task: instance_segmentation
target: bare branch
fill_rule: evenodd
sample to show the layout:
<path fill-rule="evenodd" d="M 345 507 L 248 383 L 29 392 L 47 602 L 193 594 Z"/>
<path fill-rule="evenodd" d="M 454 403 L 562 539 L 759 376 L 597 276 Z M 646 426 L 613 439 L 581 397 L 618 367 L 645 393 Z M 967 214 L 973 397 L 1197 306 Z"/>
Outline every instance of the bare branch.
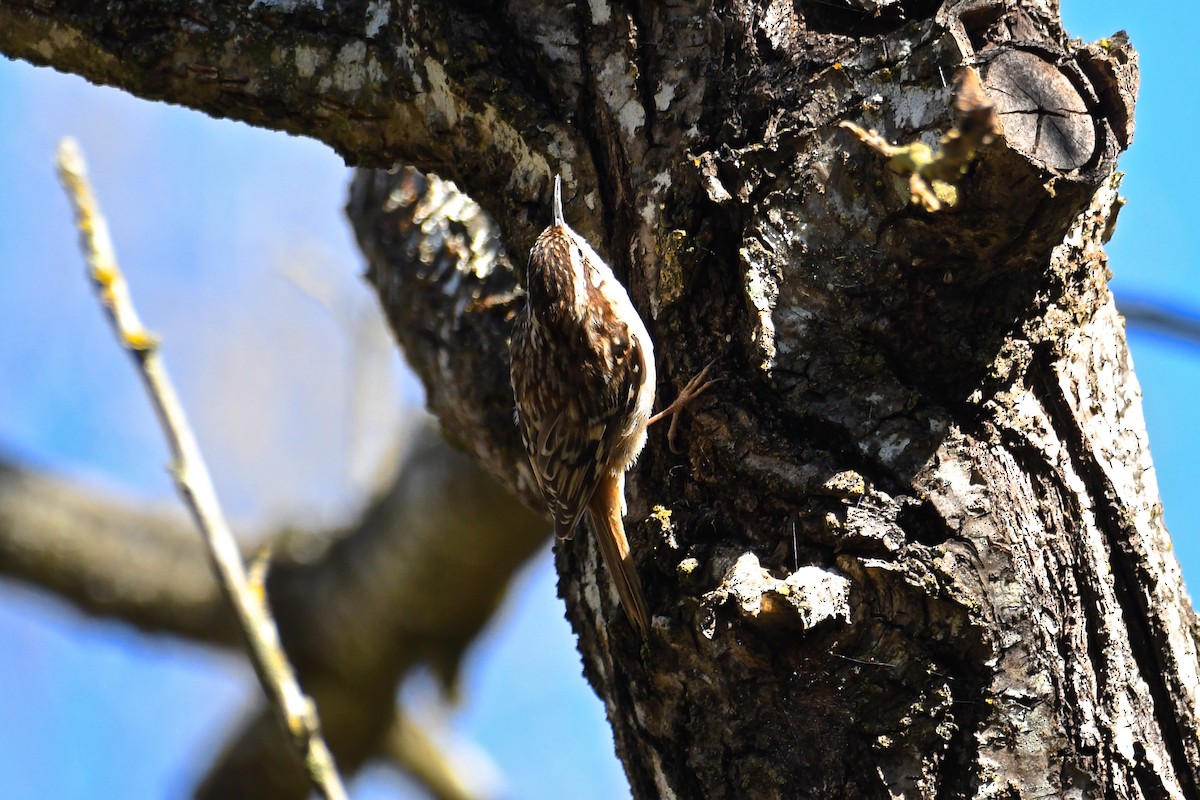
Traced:
<path fill-rule="evenodd" d="M 179 492 L 197 523 L 223 590 L 233 606 L 262 686 L 301 757 L 314 787 L 329 800 L 344 800 L 347 796 L 322 735 L 315 705 L 302 691 L 280 643 L 279 633 L 259 587 L 251 586 L 235 540 L 221 509 L 208 470 L 152 335 L 142 326 L 115 256 L 106 223 L 88 181 L 82 154 L 74 141 L 66 138 L 60 145 L 57 158 L 58 172 L 75 210 L 90 275 L 120 342 L 133 356 L 173 453 L 172 474 Z"/>

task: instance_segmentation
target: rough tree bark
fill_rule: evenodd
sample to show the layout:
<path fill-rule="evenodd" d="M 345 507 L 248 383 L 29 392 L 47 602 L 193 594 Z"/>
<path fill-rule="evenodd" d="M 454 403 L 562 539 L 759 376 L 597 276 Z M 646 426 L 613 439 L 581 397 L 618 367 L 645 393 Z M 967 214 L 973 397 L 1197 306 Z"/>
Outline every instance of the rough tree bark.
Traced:
<path fill-rule="evenodd" d="M 623 275 L 655 338 L 664 397 L 715 355 L 727 380 L 689 415 L 676 456 L 657 430 L 631 477 L 629 527 L 655 624 L 644 646 L 624 621 L 588 536 L 559 546 L 560 584 L 592 684 L 605 700 L 635 797 L 1200 797 L 1196 622 L 1165 532 L 1122 323 L 1113 306 L 1102 245 L 1119 207 L 1114 159 L 1131 137 L 1137 59 L 1121 35 L 1088 46 L 1067 39 L 1054 2 L 850 0 L 635 3 L 257 3 L 235 10 L 202 3 L 180 10 L 147 0 L 92 4 L 33 0 L 0 6 L 0 51 L 221 115 L 313 136 L 368 167 L 403 160 L 453 180 L 492 214 L 497 231 L 450 186 L 412 171 L 359 173 L 349 206 L 382 303 L 447 433 L 509 485 L 536 503 L 511 418 L 505 343 L 519 295 L 515 268 L 547 218 L 550 175 L 564 174 L 568 219 Z M 958 183 L 958 204 L 928 213 L 876 155 L 837 123 L 852 120 L 896 142 L 935 141 L 952 126 L 950 77 L 964 63 L 976 67 L 1004 128 Z"/>

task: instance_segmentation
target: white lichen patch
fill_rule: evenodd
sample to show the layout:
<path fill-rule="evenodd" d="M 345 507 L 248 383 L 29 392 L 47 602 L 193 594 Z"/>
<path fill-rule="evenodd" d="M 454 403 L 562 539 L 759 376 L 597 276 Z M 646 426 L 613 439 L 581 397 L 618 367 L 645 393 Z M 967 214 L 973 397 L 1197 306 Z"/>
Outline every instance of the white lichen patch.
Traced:
<path fill-rule="evenodd" d="M 887 101 L 892 111 L 893 122 L 899 129 L 918 130 L 925 128 L 942 115 L 947 107 L 952 101 L 952 94 L 949 89 L 920 87 L 907 84 L 890 93 Z M 937 146 L 939 133 L 931 130 L 926 137 L 931 146 Z"/>
<path fill-rule="evenodd" d="M 393 49 L 397 65 L 402 72 L 410 76 L 414 89 L 418 92 L 425 91 L 424 81 L 418 71 L 414 69 L 415 63 L 414 50 L 410 43 L 402 39 Z"/>
<path fill-rule="evenodd" d="M 556 135 L 554 139 L 546 145 L 546 149 L 552 158 L 559 163 L 558 169 L 564 184 L 568 186 L 574 186 L 577 180 L 573 166 L 578 157 L 578 152 L 573 142 L 564 136 Z M 594 209 L 594 205 L 589 207 Z"/>
<path fill-rule="evenodd" d="M 885 463 L 893 463 L 901 457 L 912 443 L 910 438 L 894 434 L 883 441 L 879 446 L 878 455 L 880 459 Z"/>
<path fill-rule="evenodd" d="M 760 357 L 760 368 L 764 371 L 770 371 L 774 366 L 776 355 L 776 326 L 772 316 L 779 298 L 779 289 L 777 280 L 767 267 L 763 259 L 765 253 L 759 253 L 754 258 L 746 247 L 739 251 L 743 261 L 747 265 L 745 291 L 751 307 L 757 314 L 757 325 L 752 333 L 753 342 L 757 347 Z"/>
<path fill-rule="evenodd" d="M 664 171 L 656 175 L 650 182 L 644 194 L 645 199 L 639 212 L 643 222 L 641 234 L 645 237 L 649 237 L 652 242 L 654 233 L 658 228 L 659 216 L 658 212 L 661 207 L 661 200 L 664 193 L 671 186 L 671 180 L 668 172 Z"/>
<path fill-rule="evenodd" d="M 671 103 L 675 96 L 676 85 L 669 83 L 663 83 L 654 97 L 655 109 L 660 112 L 664 112 L 668 110 Z"/>
<path fill-rule="evenodd" d="M 384 81 L 386 77 L 382 66 L 372 53 L 368 56 L 367 67 L 367 77 L 371 86 L 380 86 Z"/>
<path fill-rule="evenodd" d="M 574 30 L 563 28 L 547 20 L 537 26 L 533 34 L 534 40 L 548 58 L 554 62 L 567 62 L 574 63 L 578 62 L 579 44 L 579 39 Z"/>
<path fill-rule="evenodd" d="M 628 138 L 633 138 L 637 130 L 645 126 L 645 110 L 635 98 L 629 98 L 622 106 L 617 114 L 621 129 Z"/>
<path fill-rule="evenodd" d="M 953 456 L 939 452 L 934 478 L 943 487 L 943 493 L 969 499 L 979 493 L 980 489 L 972 480 L 972 473 L 968 468 L 966 462 Z"/>
<path fill-rule="evenodd" d="M 611 18 L 611 9 L 608 3 L 603 0 L 588 0 L 588 4 L 591 15 L 592 24 L 599 25 L 609 22 Z"/>
<path fill-rule="evenodd" d="M 56 26 L 49 31 L 48 39 L 42 39 L 35 45 L 35 49 L 40 55 L 48 60 L 52 58 L 56 52 L 72 48 L 80 38 L 77 30 Z"/>
<path fill-rule="evenodd" d="M 320 11 L 324 11 L 324 4 L 323 0 L 253 0 L 250 6 L 249 10 L 268 9 L 275 11 L 284 13 L 293 12 L 298 9 L 307 7 L 315 9 Z"/>
<path fill-rule="evenodd" d="M 366 13 L 367 15 L 367 22 L 365 31 L 367 38 L 373 38 L 387 25 L 390 20 L 390 4 L 389 0 L 372 0 L 368 4 Z"/>
<path fill-rule="evenodd" d="M 324 50 L 311 47 L 307 45 L 300 45 L 295 48 L 293 58 L 297 75 L 302 78 L 311 78 L 316 72 L 318 68 L 324 64 L 328 57 Z"/>
<path fill-rule="evenodd" d="M 367 50 L 365 42 L 359 40 L 344 45 L 338 53 L 333 72 L 333 85 L 342 92 L 351 93 L 359 91 L 366 87 L 367 75 L 366 60 Z"/>
<path fill-rule="evenodd" d="M 598 75 L 598 88 L 606 104 L 617 120 L 620 128 L 626 139 L 632 140 L 637 130 L 645 126 L 645 110 L 638 100 L 632 66 L 621 53 L 613 53 L 603 62 Z"/>
<path fill-rule="evenodd" d="M 442 123 L 447 127 L 453 127 L 459 123 L 459 111 L 457 105 L 457 99 L 451 90 L 447 76 L 444 69 L 440 63 L 431 58 L 427 57 L 423 61 L 429 85 L 426 95 L 434 110 L 440 115 Z"/>
<path fill-rule="evenodd" d="M 731 604 L 743 619 L 785 628 L 811 630 L 819 625 L 837 620 L 847 624 L 852 619 L 850 605 L 851 580 L 843 574 L 833 569 L 811 565 L 802 566 L 781 581 L 762 567 L 756 555 L 745 552 L 723 575 L 720 585 L 702 598 L 701 632 L 710 639 L 715 635 L 718 609 Z"/>

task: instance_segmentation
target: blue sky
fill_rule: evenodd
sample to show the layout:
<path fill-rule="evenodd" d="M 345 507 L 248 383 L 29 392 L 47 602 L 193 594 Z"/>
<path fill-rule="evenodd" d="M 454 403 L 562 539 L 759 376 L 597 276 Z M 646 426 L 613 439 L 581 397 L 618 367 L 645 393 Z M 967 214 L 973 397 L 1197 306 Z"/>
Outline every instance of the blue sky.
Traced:
<path fill-rule="evenodd" d="M 357 277 L 362 266 L 341 213 L 348 174 L 337 158 L 320 144 L 138 100 L 22 63 L 0 61 L 0 414 L 0 450 L 102 489 L 166 504 L 173 502 L 164 447 L 131 367 L 114 345 L 86 284 L 67 205 L 50 166 L 56 141 L 68 133 L 80 139 L 144 317 L 164 338 L 166 353 L 231 513 L 248 535 L 287 520 L 336 520 L 356 505 L 387 442 L 379 437 L 421 398 L 378 330 L 367 330 L 367 357 L 353 344 L 373 299 Z M 81 617 L 63 604 L 22 587 L 0 584 L 0 753 L 6 753 L 0 796 L 20 798 L 178 797 L 186 789 L 257 689 L 240 659 Z M 526 573 L 493 627 L 469 658 L 463 708 L 452 725 L 497 760 L 513 798 L 614 798 L 628 794 L 599 702 L 586 687 L 545 553 Z M 1070 33 L 1090 41 L 1126 28 L 1140 53 L 1143 79 L 1134 147 L 1123 158 L 1125 207 L 1110 248 L 1116 293 L 1158 299 L 1200 315 L 1195 231 L 1199 231 L 1191 141 L 1200 129 L 1192 60 L 1200 13 L 1191 3 L 1071 2 L 1064 9 Z M 1130 334 L 1167 520 L 1189 585 L 1200 586 L 1200 494 L 1192 487 L 1194 454 L 1200 451 L 1194 399 L 1200 388 L 1200 361 L 1196 347 L 1135 330 Z M 390 771 L 370 770 L 354 789 L 357 798 L 421 796 Z M 291 344 L 283 364 L 264 369 L 259 355 L 282 339 Z"/>

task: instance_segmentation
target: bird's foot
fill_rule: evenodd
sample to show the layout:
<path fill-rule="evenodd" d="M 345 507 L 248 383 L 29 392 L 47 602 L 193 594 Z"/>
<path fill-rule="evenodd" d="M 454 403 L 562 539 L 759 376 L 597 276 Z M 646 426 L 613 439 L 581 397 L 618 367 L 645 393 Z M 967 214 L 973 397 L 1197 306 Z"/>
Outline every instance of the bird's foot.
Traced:
<path fill-rule="evenodd" d="M 671 422 L 668 432 L 668 443 L 671 451 L 678 454 L 682 451 L 676 449 L 675 444 L 679 415 L 684 409 L 688 405 L 715 384 L 721 382 L 724 378 L 707 379 L 708 374 L 717 362 L 719 358 L 714 358 L 697 374 L 691 379 L 679 393 L 671 404 L 650 418 L 647 425 L 652 425 L 670 416 Z"/>

